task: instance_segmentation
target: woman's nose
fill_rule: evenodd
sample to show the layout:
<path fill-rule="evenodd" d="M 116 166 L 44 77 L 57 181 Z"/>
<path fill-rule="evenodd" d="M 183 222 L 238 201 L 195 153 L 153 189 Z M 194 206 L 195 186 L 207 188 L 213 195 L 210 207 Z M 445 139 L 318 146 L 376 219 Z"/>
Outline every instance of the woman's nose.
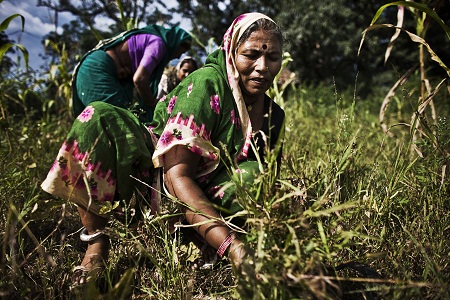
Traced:
<path fill-rule="evenodd" d="M 260 71 L 267 71 L 268 69 L 268 65 L 266 59 L 264 57 L 260 57 L 257 61 L 257 64 L 256 69 Z"/>

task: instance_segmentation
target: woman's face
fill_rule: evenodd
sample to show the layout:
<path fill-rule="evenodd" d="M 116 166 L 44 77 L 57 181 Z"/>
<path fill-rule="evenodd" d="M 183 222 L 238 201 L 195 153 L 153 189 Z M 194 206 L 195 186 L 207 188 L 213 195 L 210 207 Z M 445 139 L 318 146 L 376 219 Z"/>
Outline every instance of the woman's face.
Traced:
<path fill-rule="evenodd" d="M 192 61 L 188 60 L 186 60 L 181 66 L 179 70 L 177 72 L 177 78 L 181 81 L 185 78 L 196 69 L 194 64 Z"/>
<path fill-rule="evenodd" d="M 259 30 L 252 33 L 248 39 L 238 47 L 235 59 L 237 69 L 240 75 L 240 85 L 244 98 L 249 97 L 253 98 L 264 94 L 270 88 L 275 77 L 280 70 L 282 63 L 282 53 L 281 44 L 278 38 L 274 34 L 270 34 L 262 30 Z"/>

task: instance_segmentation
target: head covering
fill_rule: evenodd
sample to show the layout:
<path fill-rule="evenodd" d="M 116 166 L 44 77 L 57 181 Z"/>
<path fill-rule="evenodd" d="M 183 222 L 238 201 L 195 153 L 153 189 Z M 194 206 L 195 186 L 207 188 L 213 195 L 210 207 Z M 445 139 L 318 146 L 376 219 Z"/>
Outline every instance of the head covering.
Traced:
<path fill-rule="evenodd" d="M 247 13 L 239 16 L 234 20 L 226 32 L 223 38 L 223 42 L 220 49 L 223 50 L 225 54 L 225 60 L 227 77 L 238 109 L 243 133 L 246 138 L 251 137 L 252 131 L 250 120 L 239 84 L 240 76 L 235 64 L 235 55 L 238 42 L 244 32 L 255 22 L 260 19 L 267 19 L 275 23 L 272 19 L 265 15 L 260 13 Z"/>
<path fill-rule="evenodd" d="M 192 56 L 184 56 L 184 57 L 180 59 L 176 66 L 176 71 L 179 71 L 184 63 L 187 61 L 192 61 L 194 64 L 197 70 L 198 67 L 197 62 Z"/>

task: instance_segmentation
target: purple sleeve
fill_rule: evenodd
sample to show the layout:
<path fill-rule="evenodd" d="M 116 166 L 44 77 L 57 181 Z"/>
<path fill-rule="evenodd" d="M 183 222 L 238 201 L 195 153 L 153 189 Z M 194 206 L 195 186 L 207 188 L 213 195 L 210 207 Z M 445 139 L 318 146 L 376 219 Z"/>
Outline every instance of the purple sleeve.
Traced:
<path fill-rule="evenodd" d="M 128 40 L 128 49 L 132 64 L 132 72 L 135 73 L 139 65 L 143 66 L 151 75 L 156 66 L 161 62 L 166 52 L 166 47 L 162 39 L 156 35 L 146 34 L 137 34 L 131 36 Z"/>

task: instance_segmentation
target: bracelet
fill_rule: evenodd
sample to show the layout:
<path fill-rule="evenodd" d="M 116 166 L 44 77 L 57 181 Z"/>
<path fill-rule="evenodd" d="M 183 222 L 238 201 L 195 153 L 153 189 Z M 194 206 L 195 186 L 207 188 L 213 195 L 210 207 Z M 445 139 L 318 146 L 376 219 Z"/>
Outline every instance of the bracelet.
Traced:
<path fill-rule="evenodd" d="M 235 233 L 231 231 L 222 243 L 217 250 L 217 255 L 222 258 L 224 254 L 227 249 L 231 244 L 237 237 Z"/>
<path fill-rule="evenodd" d="M 80 240 L 84 242 L 90 242 L 95 240 L 102 236 L 104 233 L 101 231 L 95 233 L 91 235 L 89 235 L 87 229 L 84 227 L 80 233 Z"/>

